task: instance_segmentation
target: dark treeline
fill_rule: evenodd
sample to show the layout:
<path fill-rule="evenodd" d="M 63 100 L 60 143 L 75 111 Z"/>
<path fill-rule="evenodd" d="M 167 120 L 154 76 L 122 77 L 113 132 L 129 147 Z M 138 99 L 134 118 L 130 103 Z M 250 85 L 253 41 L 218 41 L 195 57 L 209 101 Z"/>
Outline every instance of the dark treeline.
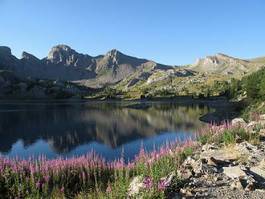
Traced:
<path fill-rule="evenodd" d="M 242 80 L 240 80 L 232 79 L 227 93 L 230 98 L 235 98 L 239 96 L 240 95 L 245 95 L 247 100 L 254 102 L 265 100 L 265 68 L 263 68 L 253 73 L 252 74 L 242 78 Z"/>

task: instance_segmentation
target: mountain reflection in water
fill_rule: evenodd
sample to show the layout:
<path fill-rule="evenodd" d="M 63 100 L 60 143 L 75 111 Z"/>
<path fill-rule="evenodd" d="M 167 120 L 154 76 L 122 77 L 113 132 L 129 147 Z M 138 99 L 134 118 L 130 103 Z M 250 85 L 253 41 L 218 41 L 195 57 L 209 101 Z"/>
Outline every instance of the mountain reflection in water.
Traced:
<path fill-rule="evenodd" d="M 109 160 L 118 158 L 123 151 L 125 158 L 132 159 L 138 152 L 142 145 L 148 150 L 152 150 L 155 146 L 158 147 L 168 142 L 178 139 L 184 140 L 191 136 L 196 130 L 204 125 L 198 118 L 212 111 L 209 107 L 196 105 L 184 106 L 167 102 L 131 103 L 121 103 L 115 102 L 111 103 L 101 102 L 69 102 L 53 103 L 49 102 L 27 103 L 0 103 L 0 153 L 4 155 L 12 157 L 17 156 L 25 158 L 42 154 L 49 158 L 53 158 L 59 156 L 72 156 L 85 154 L 93 150 Z"/>

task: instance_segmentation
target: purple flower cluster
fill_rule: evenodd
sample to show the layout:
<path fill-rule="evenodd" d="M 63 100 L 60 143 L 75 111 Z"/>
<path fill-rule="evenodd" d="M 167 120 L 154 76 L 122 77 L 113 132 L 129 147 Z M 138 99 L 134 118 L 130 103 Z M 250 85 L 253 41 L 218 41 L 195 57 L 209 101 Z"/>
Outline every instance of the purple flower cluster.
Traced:
<path fill-rule="evenodd" d="M 193 144 L 192 138 L 183 143 L 170 143 L 156 151 L 146 153 L 142 147 L 141 151 L 134 161 L 126 163 L 122 158 L 116 161 L 108 162 L 94 153 L 90 153 L 79 157 L 75 157 L 67 159 L 59 158 L 50 160 L 41 155 L 38 159 L 30 158 L 27 160 L 22 160 L 18 158 L 12 159 L 4 157 L 0 157 L 0 179 L 5 179 L 12 178 L 19 179 L 18 182 L 24 182 L 27 190 L 34 190 L 40 192 L 42 192 L 56 188 L 60 193 L 65 194 L 65 192 L 73 192 L 72 187 L 67 185 L 72 183 L 80 185 L 82 189 L 86 189 L 88 187 L 96 187 L 99 180 L 102 185 L 109 183 L 103 180 L 108 180 L 115 175 L 116 172 L 132 171 L 139 162 L 146 164 L 147 168 L 151 167 L 154 162 L 167 155 L 173 155 L 184 148 Z M 146 189 L 150 190 L 154 187 L 162 192 L 168 185 L 167 182 L 163 180 L 155 183 L 151 177 L 146 176 L 143 183 Z M 106 193 L 112 193 L 112 188 L 110 183 L 106 189 Z M 14 186 L 21 186 L 18 184 Z M 14 194 L 16 196 L 19 192 Z"/>
<path fill-rule="evenodd" d="M 225 131 L 225 130 L 229 130 L 235 128 L 235 126 L 234 126 L 229 122 L 225 121 L 221 124 L 219 125 L 213 124 L 215 123 L 210 124 L 205 127 L 198 130 L 195 137 L 197 138 L 203 135 L 208 134 L 212 135 L 219 134 Z M 195 138 L 194 140 L 196 140 Z"/>
<path fill-rule="evenodd" d="M 153 179 L 149 176 L 146 176 L 143 180 L 143 184 L 145 189 L 150 190 L 150 189 L 158 187 L 157 188 L 157 190 L 162 192 L 165 191 L 166 188 L 170 185 L 171 179 L 170 180 L 166 178 L 163 178 L 158 181 L 158 183 L 155 183 Z"/>
<path fill-rule="evenodd" d="M 170 185 L 171 179 L 162 178 L 164 179 L 160 179 L 158 183 L 158 189 L 159 191 L 163 191 Z"/>
<path fill-rule="evenodd" d="M 153 186 L 153 181 L 151 177 L 148 176 L 144 178 L 143 183 L 144 187 L 147 189 L 151 189 Z"/>

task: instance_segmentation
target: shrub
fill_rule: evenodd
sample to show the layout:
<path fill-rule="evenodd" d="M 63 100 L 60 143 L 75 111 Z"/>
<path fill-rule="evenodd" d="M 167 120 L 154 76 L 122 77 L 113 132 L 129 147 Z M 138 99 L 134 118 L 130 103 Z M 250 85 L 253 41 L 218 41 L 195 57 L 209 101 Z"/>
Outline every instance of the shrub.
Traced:
<path fill-rule="evenodd" d="M 235 135 L 234 133 L 228 130 L 226 130 L 222 135 L 220 141 L 218 141 L 227 145 L 228 144 L 236 143 L 235 142 L 236 140 Z"/>
<path fill-rule="evenodd" d="M 210 142 L 211 135 L 209 134 L 204 134 L 206 135 L 201 135 L 198 139 L 199 142 L 203 145 Z"/>

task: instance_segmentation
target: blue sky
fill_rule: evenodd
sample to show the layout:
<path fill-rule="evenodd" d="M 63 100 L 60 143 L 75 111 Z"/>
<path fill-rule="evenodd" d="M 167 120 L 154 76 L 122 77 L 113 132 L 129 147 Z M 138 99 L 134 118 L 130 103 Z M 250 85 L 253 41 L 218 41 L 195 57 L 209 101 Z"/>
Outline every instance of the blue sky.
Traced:
<path fill-rule="evenodd" d="M 129 55 L 151 59 L 161 63 L 178 65 L 183 64 L 193 63 L 196 58 L 221 52 L 238 57 L 247 58 L 261 56 L 265 56 L 265 0 L 259 0 L 143 0 L 28 0 L 0 0 L 0 45 L 11 46 L 13 54 L 20 57 L 23 50 L 29 52 L 40 58 L 45 57 L 51 47 L 57 44 L 66 44 L 80 52 L 89 54 L 93 56 L 105 53 L 109 50 L 115 48 Z"/>

